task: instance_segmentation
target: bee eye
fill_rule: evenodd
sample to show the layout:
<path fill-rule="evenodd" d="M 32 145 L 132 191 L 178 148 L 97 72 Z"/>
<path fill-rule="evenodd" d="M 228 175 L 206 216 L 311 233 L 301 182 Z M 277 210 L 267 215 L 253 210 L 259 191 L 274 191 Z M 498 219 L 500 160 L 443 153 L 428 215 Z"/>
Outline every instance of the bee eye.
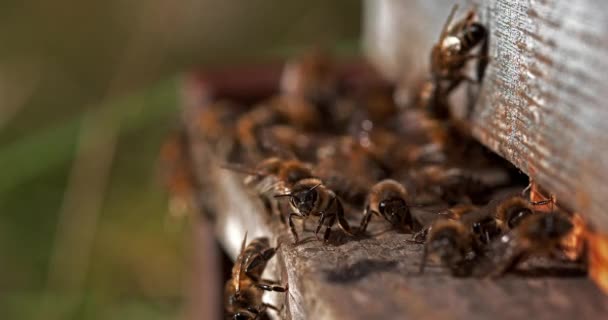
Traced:
<path fill-rule="evenodd" d="M 379 204 L 379 209 L 382 213 L 386 208 L 387 204 L 386 201 L 381 201 Z"/>
<path fill-rule="evenodd" d="M 241 313 L 237 313 L 236 315 L 235 313 L 232 319 L 235 320 L 246 320 L 251 318 L 247 315 Z"/>
<path fill-rule="evenodd" d="M 316 190 L 311 190 L 309 191 L 308 191 L 305 197 L 305 201 L 307 202 L 314 203 L 317 199 L 318 195 Z"/>
<path fill-rule="evenodd" d="M 521 222 L 523 220 L 527 217 L 531 215 L 532 215 L 532 211 L 530 209 L 526 208 L 520 208 L 516 210 L 514 210 L 510 215 L 509 213 L 508 224 L 509 228 L 514 228 L 518 226 Z"/>
<path fill-rule="evenodd" d="M 471 35 L 472 38 L 476 39 L 480 39 L 486 36 L 486 31 L 485 27 L 484 27 L 478 23 L 474 23 L 472 24 L 471 24 L 468 31 Z"/>

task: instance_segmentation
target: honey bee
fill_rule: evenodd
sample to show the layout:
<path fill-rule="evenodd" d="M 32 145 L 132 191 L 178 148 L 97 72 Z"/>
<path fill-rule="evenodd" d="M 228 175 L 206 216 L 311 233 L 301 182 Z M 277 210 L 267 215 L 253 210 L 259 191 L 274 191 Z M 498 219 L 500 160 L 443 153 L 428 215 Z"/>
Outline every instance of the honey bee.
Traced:
<path fill-rule="evenodd" d="M 459 220 L 445 219 L 439 219 L 434 222 L 429 230 L 426 242 L 423 251 L 419 272 L 423 274 L 428 258 L 436 258 L 456 276 L 461 276 L 468 275 L 471 271 L 468 256 L 470 252 L 478 253 L 481 251 L 470 229 Z"/>
<path fill-rule="evenodd" d="M 501 230 L 492 214 L 483 208 L 468 204 L 460 204 L 439 212 L 437 215 L 437 219 L 443 219 L 459 221 L 470 233 L 474 237 L 475 243 L 480 245 L 489 243 L 492 239 L 501 234 Z M 433 227 L 431 224 L 430 226 L 415 235 L 415 239 L 424 239 Z"/>
<path fill-rule="evenodd" d="M 440 80 L 449 80 L 450 84 L 448 88 L 445 92 L 447 94 L 463 80 L 469 80 L 468 76 L 463 73 L 463 68 L 468 60 L 483 57 L 478 54 L 470 54 L 472 50 L 486 39 L 487 32 L 484 26 L 479 23 L 474 21 L 476 16 L 474 11 L 470 10 L 464 18 L 453 25 L 451 23 L 458 6 L 454 5 L 444 25 L 437 44 L 434 45 L 431 52 L 431 73 L 433 78 L 436 82 Z"/>
<path fill-rule="evenodd" d="M 274 255 L 279 247 L 275 248 L 270 247 L 268 238 L 257 238 L 252 241 L 246 246 L 247 235 L 245 235 L 241 246 L 241 250 L 232 270 L 232 277 L 226 283 L 224 293 L 225 319 L 269 319 L 265 309 L 279 310 L 274 306 L 263 302 L 262 299 L 263 291 L 287 292 L 287 286 L 279 286 L 276 281 L 262 279 L 262 274 L 268 262 Z"/>
<path fill-rule="evenodd" d="M 408 197 L 408 193 L 405 187 L 397 181 L 390 179 L 386 179 L 379 182 L 372 187 L 367 197 L 363 216 L 360 225 L 359 232 L 364 233 L 370 220 L 373 215 L 381 216 L 393 226 L 398 229 L 406 229 L 412 231 L 417 228 L 416 222 L 411 215 L 409 206 L 407 201 Z"/>
<path fill-rule="evenodd" d="M 326 243 L 329 239 L 331 228 L 336 222 L 337 218 L 338 225 L 345 233 L 352 235 L 350 227 L 344 216 L 344 209 L 341 201 L 332 190 L 326 187 L 320 179 L 314 178 L 308 178 L 297 181 L 287 193 L 276 195 L 277 198 L 284 197 L 288 197 L 291 208 L 294 212 L 289 214 L 288 219 L 290 230 L 295 239 L 295 243 L 299 243 L 299 237 L 294 225 L 293 219 L 305 219 L 311 216 L 319 217 L 318 225 L 315 231 L 315 236 L 319 241 L 319 233 L 322 226 L 325 226 L 323 239 Z"/>
<path fill-rule="evenodd" d="M 571 232 L 573 225 L 569 218 L 565 215 L 557 212 L 550 213 L 530 215 L 522 219 L 518 226 L 510 232 L 504 235 L 493 244 L 492 249 L 492 260 L 493 270 L 490 275 L 499 276 L 517 268 L 517 266 L 532 256 L 558 256 L 562 250 L 561 244 L 564 238 Z"/>
<path fill-rule="evenodd" d="M 424 106 L 430 109 L 431 114 L 441 119 L 449 118 L 450 114 L 448 99 L 449 94 L 463 81 L 477 82 L 465 74 L 465 67 L 467 62 L 472 59 L 486 59 L 482 54 L 471 54 L 473 49 L 486 40 L 487 32 L 485 27 L 479 23 L 474 21 L 476 16 L 474 11 L 470 10 L 464 18 L 452 25 L 452 21 L 458 6 L 454 5 L 443 27 L 438 41 L 433 47 L 431 53 L 431 72 L 432 80 L 421 88 L 419 100 L 423 101 Z M 484 71 L 478 70 L 478 76 L 482 75 Z M 480 64 L 477 68 L 482 68 L 485 64 Z"/>

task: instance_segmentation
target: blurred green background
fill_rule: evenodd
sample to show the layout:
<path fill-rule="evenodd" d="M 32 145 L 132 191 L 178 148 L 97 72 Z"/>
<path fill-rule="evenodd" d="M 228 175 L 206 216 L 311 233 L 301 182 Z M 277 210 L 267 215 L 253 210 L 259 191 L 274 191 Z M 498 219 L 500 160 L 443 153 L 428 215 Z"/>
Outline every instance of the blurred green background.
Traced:
<path fill-rule="evenodd" d="M 347 54 L 357 53 L 362 4 L 351 0 L 327 1 L 224 1 L 218 0 L 130 1 L 23 0 L 0 2 L 0 297 L 0 319 L 173 319 L 182 317 L 192 251 L 189 222 L 168 219 L 166 197 L 158 177 L 158 154 L 162 140 L 177 123 L 178 104 L 177 89 L 180 74 L 197 66 L 240 64 L 289 56 L 310 45 L 322 44 Z"/>

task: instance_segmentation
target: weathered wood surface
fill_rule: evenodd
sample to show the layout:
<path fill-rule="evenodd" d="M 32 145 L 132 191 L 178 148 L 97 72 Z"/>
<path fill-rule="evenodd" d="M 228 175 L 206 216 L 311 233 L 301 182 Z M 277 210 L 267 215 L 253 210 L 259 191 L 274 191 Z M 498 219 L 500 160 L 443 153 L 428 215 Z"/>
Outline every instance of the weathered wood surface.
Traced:
<path fill-rule="evenodd" d="M 474 135 L 482 142 L 526 172 L 545 188 L 555 194 L 561 204 L 586 216 L 603 232 L 608 232 L 608 158 L 608 106 L 608 12 L 608 2 L 587 0 L 562 1 L 526 0 L 489 0 L 461 2 L 461 13 L 471 5 L 475 5 L 481 21 L 490 29 L 489 63 L 474 112 Z M 396 80 L 407 82 L 425 73 L 428 69 L 428 54 L 454 2 L 445 0 L 435 1 L 367 0 L 366 5 L 365 41 L 368 54 L 386 75 Z"/>
<path fill-rule="evenodd" d="M 283 242 L 280 250 L 270 266 L 269 276 L 289 284 L 289 293 L 285 302 L 281 294 L 267 294 L 277 306 L 286 303 L 283 316 L 288 319 L 506 319 L 529 317 L 537 319 L 603 319 L 608 312 L 608 298 L 576 269 L 551 269 L 498 279 L 464 279 L 454 278 L 432 263 L 423 276 L 418 274 L 422 246 L 407 242 L 411 235 L 383 232 L 387 226 L 381 221 L 371 221 L 370 228 L 374 236 L 362 239 L 350 239 L 336 231 L 327 245 L 315 240 L 294 246 L 285 226 L 265 211 L 260 200 L 243 188 L 241 176 L 217 168 L 218 163 L 198 162 L 199 177 L 214 186 L 207 195 L 211 200 L 209 204 L 217 214 L 215 228 L 220 240 L 233 258 L 237 256 L 242 238 L 247 230 L 250 238 L 261 236 L 270 237 L 272 243 Z M 203 145 L 194 144 L 194 154 L 197 159 L 210 159 L 208 149 Z M 302 238 L 310 238 L 313 234 L 307 231 Z M 309 221 L 308 229 L 315 224 Z M 541 278 L 538 272 L 545 274 Z"/>

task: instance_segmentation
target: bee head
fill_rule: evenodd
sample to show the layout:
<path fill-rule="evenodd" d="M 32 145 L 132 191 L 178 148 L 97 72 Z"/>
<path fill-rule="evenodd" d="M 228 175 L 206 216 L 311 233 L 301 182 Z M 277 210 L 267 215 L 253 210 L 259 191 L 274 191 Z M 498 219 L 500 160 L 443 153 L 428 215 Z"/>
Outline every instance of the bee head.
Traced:
<path fill-rule="evenodd" d="M 510 229 L 514 229 L 516 227 L 527 217 L 533 215 L 533 211 L 530 208 L 521 206 L 514 206 L 506 210 L 506 216 L 507 224 Z"/>
<path fill-rule="evenodd" d="M 409 212 L 409 208 L 404 200 L 400 198 L 392 198 L 380 201 L 378 208 L 380 214 L 388 221 L 395 226 L 402 226 L 405 224 L 411 224 L 411 218 Z"/>
<path fill-rule="evenodd" d="M 467 30 L 468 34 L 469 34 L 471 39 L 474 39 L 480 41 L 486 37 L 486 28 L 482 25 L 476 22 L 470 25 Z"/>
<path fill-rule="evenodd" d="M 292 206 L 302 213 L 307 214 L 311 212 L 314 208 L 319 198 L 319 192 L 317 188 L 321 185 L 317 184 L 311 187 L 304 185 L 296 185 L 290 195 L 290 202 Z"/>

